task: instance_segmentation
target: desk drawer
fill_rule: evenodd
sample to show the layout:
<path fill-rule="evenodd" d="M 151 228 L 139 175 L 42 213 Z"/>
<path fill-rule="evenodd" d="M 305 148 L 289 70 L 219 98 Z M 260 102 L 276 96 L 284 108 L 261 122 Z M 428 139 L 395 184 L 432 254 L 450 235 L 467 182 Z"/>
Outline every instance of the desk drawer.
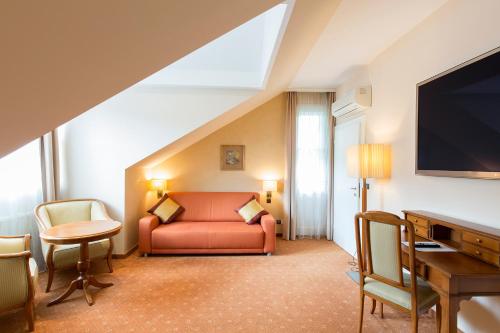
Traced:
<path fill-rule="evenodd" d="M 500 252 L 500 241 L 469 232 L 464 231 L 462 236 L 464 241 L 485 248 L 498 252 Z"/>
<path fill-rule="evenodd" d="M 417 225 L 421 227 L 428 228 L 429 226 L 429 221 L 426 219 L 425 219 L 410 215 L 407 215 L 407 220 L 411 222 L 417 226 Z"/>
<path fill-rule="evenodd" d="M 426 238 L 430 238 L 429 235 L 429 229 L 415 224 L 414 227 L 415 232 L 416 236 L 418 236 Z"/>
<path fill-rule="evenodd" d="M 500 266 L 500 255 L 489 251 L 477 246 L 465 242 L 463 243 L 462 244 L 462 248 L 464 252 L 482 260 L 483 261 L 493 264 L 497 266 Z"/>

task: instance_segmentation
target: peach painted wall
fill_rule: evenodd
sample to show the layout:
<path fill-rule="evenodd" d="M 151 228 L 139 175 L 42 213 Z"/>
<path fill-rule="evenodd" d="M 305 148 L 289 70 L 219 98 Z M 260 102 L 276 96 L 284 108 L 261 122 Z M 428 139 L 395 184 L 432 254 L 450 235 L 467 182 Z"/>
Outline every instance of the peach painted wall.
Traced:
<path fill-rule="evenodd" d="M 283 208 L 281 195 L 284 172 L 285 155 L 284 146 L 284 120 L 286 104 L 286 94 L 280 94 L 269 101 L 240 118 L 222 128 L 158 165 L 152 170 L 152 174 L 168 178 L 168 191 L 258 191 L 264 199 L 265 194 L 262 190 L 262 179 L 280 179 L 278 193 L 273 193 L 272 203 L 268 204 L 262 199 L 262 206 L 277 218 L 281 218 L 283 214 Z M 237 145 L 245 145 L 245 171 L 220 171 L 220 148 L 222 144 Z"/>

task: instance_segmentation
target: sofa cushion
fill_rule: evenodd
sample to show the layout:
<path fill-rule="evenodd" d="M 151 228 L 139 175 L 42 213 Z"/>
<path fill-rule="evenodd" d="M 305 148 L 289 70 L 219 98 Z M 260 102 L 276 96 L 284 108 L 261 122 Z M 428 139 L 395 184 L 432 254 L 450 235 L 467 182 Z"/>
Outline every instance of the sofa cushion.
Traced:
<path fill-rule="evenodd" d="M 254 224 L 260 221 L 260 217 L 269 213 L 258 203 L 254 197 L 253 198 L 240 207 L 235 210 L 244 219 L 247 224 Z"/>
<path fill-rule="evenodd" d="M 174 220 L 178 221 L 195 222 L 205 222 L 209 221 L 218 222 L 224 222 L 245 221 L 234 209 L 241 206 L 255 196 L 259 202 L 259 194 L 251 192 L 170 192 L 169 196 L 186 209 Z"/>
<path fill-rule="evenodd" d="M 178 215 L 184 211 L 184 208 L 176 202 L 171 198 L 166 193 L 153 207 L 148 210 L 148 212 L 155 215 L 159 218 L 162 223 L 169 223 L 173 221 Z"/>
<path fill-rule="evenodd" d="M 264 244 L 264 232 L 260 224 L 250 225 L 243 222 L 235 222 L 217 221 L 213 222 L 187 221 L 160 225 L 152 231 L 152 249 L 254 249 L 263 248 Z"/>

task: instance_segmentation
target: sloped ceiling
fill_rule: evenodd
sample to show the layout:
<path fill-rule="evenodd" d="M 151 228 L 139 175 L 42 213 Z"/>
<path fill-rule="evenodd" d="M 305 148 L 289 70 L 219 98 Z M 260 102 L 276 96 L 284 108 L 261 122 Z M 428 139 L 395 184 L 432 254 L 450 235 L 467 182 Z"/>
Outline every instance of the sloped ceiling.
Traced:
<path fill-rule="evenodd" d="M 412 1 L 390 0 L 358 0 L 354 1 L 344 0 L 330 21 L 303 64 L 291 84 L 291 89 L 322 89 L 330 87 L 334 88 L 341 84 L 359 69 L 372 62 L 374 58 L 444 4 L 448 0 L 426 0 Z"/>
<path fill-rule="evenodd" d="M 73 118 L 212 40 L 281 2 L 280 0 L 223 0 L 211 1 L 189 0 L 106 0 L 90 0 L 77 2 L 62 0 L 28 2 L 20 1 L 1 1 L 0 6 L 0 38 L 3 47 L 0 56 L 0 157 Z"/>
<path fill-rule="evenodd" d="M 290 18 L 273 67 L 270 74 L 266 87 L 241 104 L 170 144 L 130 167 L 151 168 L 229 123 L 266 102 L 280 93 L 288 90 L 289 85 L 302 64 L 308 55 L 310 50 L 325 28 L 328 22 L 335 12 L 341 0 L 297 0 L 292 3 L 294 7 Z M 265 135 L 265 133 L 254 133 L 258 135 Z"/>

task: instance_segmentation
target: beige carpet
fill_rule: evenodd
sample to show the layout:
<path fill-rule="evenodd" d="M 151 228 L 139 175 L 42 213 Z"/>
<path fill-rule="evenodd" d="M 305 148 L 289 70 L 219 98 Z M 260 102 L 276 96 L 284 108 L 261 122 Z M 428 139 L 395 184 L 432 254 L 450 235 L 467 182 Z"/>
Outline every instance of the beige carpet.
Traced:
<path fill-rule="evenodd" d="M 63 291 L 75 274 L 73 270 L 56 275 L 54 290 L 48 294 L 37 291 L 35 332 L 241 332 L 356 332 L 358 319 L 359 295 L 357 286 L 344 274 L 350 267 L 347 263 L 349 256 L 330 242 L 313 240 L 287 241 L 279 240 L 277 253 L 270 257 L 260 255 L 218 256 L 157 256 L 144 258 L 133 255 L 126 259 L 114 261 L 115 270 L 113 274 L 99 273 L 98 278 L 104 282 L 113 282 L 115 286 L 94 292 L 96 304 L 90 308 L 85 302 L 80 291 L 76 292 L 65 302 L 50 308 L 46 307 L 47 302 Z M 409 316 L 386 307 L 384 320 L 378 314 L 370 315 L 367 303 L 364 332 L 409 332 Z M 0 332 L 21 332 L 26 328 L 22 311 L 0 316 Z M 420 319 L 420 332 L 435 332 L 434 317 L 429 314 Z M 96 272 L 105 271 L 103 263 L 95 263 Z M 46 277 L 43 273 L 40 280 L 41 286 L 45 285 Z"/>

